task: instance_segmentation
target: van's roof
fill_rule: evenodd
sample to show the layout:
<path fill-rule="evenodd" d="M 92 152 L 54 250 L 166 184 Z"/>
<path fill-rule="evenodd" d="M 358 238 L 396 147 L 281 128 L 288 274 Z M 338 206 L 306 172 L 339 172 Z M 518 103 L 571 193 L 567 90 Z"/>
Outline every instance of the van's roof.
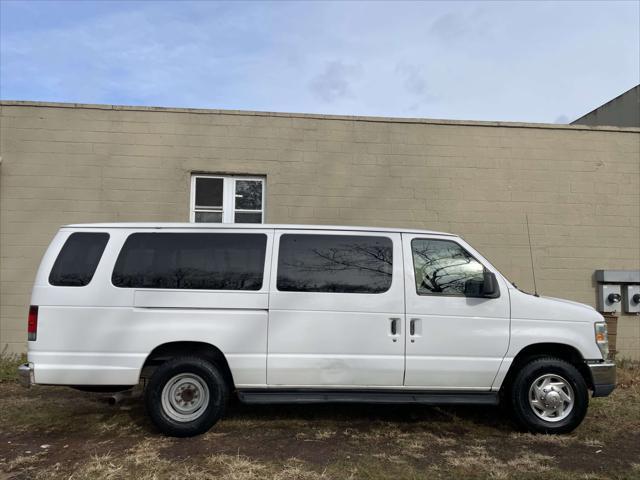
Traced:
<path fill-rule="evenodd" d="M 104 223 L 82 224 L 73 224 L 64 226 L 61 228 L 70 228 L 125 229 L 238 229 L 275 229 L 298 230 L 324 230 L 347 231 L 388 232 L 407 233 L 430 234 L 453 236 L 457 235 L 444 232 L 414 229 L 389 228 L 381 227 L 347 226 L 317 225 L 262 224 L 231 224 L 209 223 Z"/>

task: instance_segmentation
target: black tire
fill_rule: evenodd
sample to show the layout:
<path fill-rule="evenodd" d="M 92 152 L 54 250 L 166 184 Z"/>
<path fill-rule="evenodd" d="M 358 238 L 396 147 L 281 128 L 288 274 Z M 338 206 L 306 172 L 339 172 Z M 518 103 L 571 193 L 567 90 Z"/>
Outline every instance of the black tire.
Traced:
<path fill-rule="evenodd" d="M 213 364 L 201 358 L 184 356 L 172 359 L 160 365 L 153 373 L 145 390 L 145 403 L 147 412 L 155 426 L 165 435 L 176 437 L 189 437 L 205 433 L 224 415 L 228 394 L 228 386 L 218 368 Z M 197 418 L 189 419 L 175 419 L 176 415 L 182 414 L 179 410 L 173 410 L 167 395 L 163 406 L 163 392 L 166 386 L 168 393 L 175 384 L 176 376 L 187 376 L 182 380 L 188 395 L 188 400 L 195 401 L 201 404 L 196 413 Z M 189 378 L 203 381 L 199 385 L 206 384 L 206 388 L 191 387 L 194 383 L 189 384 Z M 195 391 L 203 392 L 202 399 L 208 394 L 208 401 L 200 400 L 200 392 L 195 400 L 193 395 Z M 185 400 L 177 393 L 176 398 L 180 397 L 180 402 Z"/>
<path fill-rule="evenodd" d="M 586 415 L 589 399 L 589 393 L 587 385 L 582 375 L 572 364 L 558 358 L 550 357 L 538 357 L 523 366 L 515 377 L 509 393 L 509 399 L 516 422 L 525 429 L 534 433 L 560 434 L 572 432 L 580 424 Z M 534 412 L 534 408 L 529 401 L 530 390 L 534 382 L 541 377 L 548 374 L 557 375 L 567 381 L 573 392 L 573 406 L 565 418 L 555 421 L 548 421 L 541 418 Z"/>

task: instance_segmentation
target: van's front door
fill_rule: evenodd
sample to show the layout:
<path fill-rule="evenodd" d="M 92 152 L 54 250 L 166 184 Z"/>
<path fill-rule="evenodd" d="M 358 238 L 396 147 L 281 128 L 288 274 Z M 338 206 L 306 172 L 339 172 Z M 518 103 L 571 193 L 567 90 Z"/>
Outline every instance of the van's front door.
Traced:
<path fill-rule="evenodd" d="M 500 275 L 496 275 L 500 292 L 498 298 L 484 298 L 479 296 L 478 288 L 482 281 L 484 269 L 496 272 L 484 259 L 467 244 L 457 237 L 402 234 L 405 257 L 406 311 L 407 314 L 405 386 L 447 390 L 462 389 L 474 389 L 485 390 L 490 388 L 508 347 L 510 331 L 510 306 L 507 286 Z"/>
<path fill-rule="evenodd" d="M 396 233 L 301 230 L 276 231 L 270 292 L 267 371 L 267 384 L 276 387 L 366 387 L 403 386 L 405 344 L 404 287 L 401 235 Z"/>

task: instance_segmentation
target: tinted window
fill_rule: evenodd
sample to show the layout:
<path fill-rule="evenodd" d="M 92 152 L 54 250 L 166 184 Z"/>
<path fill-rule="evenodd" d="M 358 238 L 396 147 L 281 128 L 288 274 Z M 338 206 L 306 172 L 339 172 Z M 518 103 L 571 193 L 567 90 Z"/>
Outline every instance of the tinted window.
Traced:
<path fill-rule="evenodd" d="M 458 295 L 464 295 L 465 289 L 465 283 L 469 280 L 482 281 L 484 267 L 457 243 L 451 241 L 427 239 L 415 239 L 411 242 L 416 284 L 416 290 L 419 295 L 441 294 Z"/>
<path fill-rule="evenodd" d="M 108 233 L 86 233 L 78 232 L 70 235 L 63 246 L 54 264 L 49 276 L 49 281 L 51 285 L 58 286 L 85 286 L 91 281 L 109 238 Z"/>
<path fill-rule="evenodd" d="M 195 203 L 196 208 L 208 208 L 223 207 L 223 178 L 214 178 L 201 177 L 196 178 Z"/>
<path fill-rule="evenodd" d="M 262 287 L 267 236 L 262 234 L 202 233 L 136 233 L 128 237 L 116 262 L 112 277 L 113 284 L 118 287 L 133 288 L 201 289 L 220 290 L 258 290 Z"/>
<path fill-rule="evenodd" d="M 277 281 L 277 289 L 283 291 L 358 293 L 381 293 L 389 290 L 392 280 L 392 267 L 393 247 L 391 239 L 382 237 L 339 235 L 304 235 L 286 234 L 280 238 Z"/>

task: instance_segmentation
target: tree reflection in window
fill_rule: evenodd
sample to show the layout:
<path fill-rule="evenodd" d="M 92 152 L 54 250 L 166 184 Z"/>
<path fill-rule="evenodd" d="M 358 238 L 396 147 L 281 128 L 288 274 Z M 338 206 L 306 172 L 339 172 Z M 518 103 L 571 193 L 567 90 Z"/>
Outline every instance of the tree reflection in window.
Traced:
<path fill-rule="evenodd" d="M 246 180 L 236 180 L 236 199 L 235 208 L 243 210 L 262 210 L 262 181 Z"/>
<path fill-rule="evenodd" d="M 483 266 L 458 244 L 451 241 L 427 239 L 414 239 L 411 243 L 416 283 L 416 290 L 419 295 L 441 294 L 458 295 L 464 295 L 465 289 L 465 283 L 469 280 L 481 280 L 483 276 Z"/>
<path fill-rule="evenodd" d="M 281 291 L 351 293 L 382 293 L 390 288 L 392 277 L 393 245 L 391 239 L 384 237 L 342 235 L 304 235 L 288 234 L 282 236 L 280 240 L 277 282 L 277 288 Z"/>

